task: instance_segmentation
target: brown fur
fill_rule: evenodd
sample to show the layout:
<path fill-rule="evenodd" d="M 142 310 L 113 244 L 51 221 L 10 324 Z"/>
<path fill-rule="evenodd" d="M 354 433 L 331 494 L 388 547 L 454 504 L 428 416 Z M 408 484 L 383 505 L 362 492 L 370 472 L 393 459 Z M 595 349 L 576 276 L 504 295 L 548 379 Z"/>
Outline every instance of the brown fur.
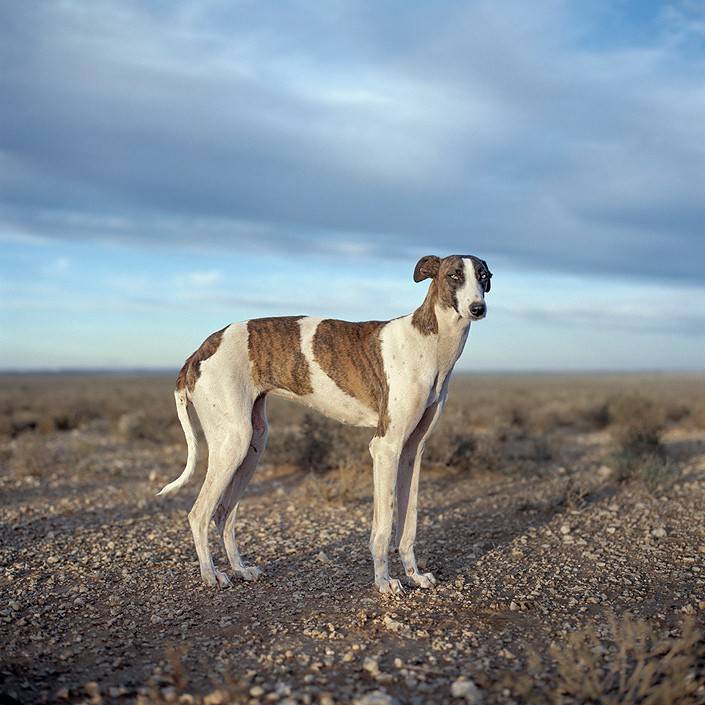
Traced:
<path fill-rule="evenodd" d="M 385 433 L 389 422 L 388 407 L 388 399 L 389 389 L 381 351 L 380 330 L 387 322 L 379 321 L 360 322 L 356 323 L 331 319 L 325 319 L 318 324 L 313 340 L 313 348 L 314 358 L 321 368 L 337 385 L 343 391 L 376 411 L 379 417 L 377 434 L 382 437 Z"/>
<path fill-rule="evenodd" d="M 464 276 L 462 257 L 454 254 L 441 260 L 438 264 L 426 297 L 420 307 L 416 309 L 412 317 L 412 324 L 424 335 L 438 334 L 438 323 L 435 312 L 435 304 L 438 303 L 444 307 L 457 309 L 456 290 L 464 284 L 462 277 L 458 282 L 448 278 L 448 274 L 455 273 Z M 417 266 L 414 279 L 418 281 L 416 272 L 428 270 L 428 265 L 422 268 L 418 267 L 423 261 L 430 258 L 422 258 Z M 428 274 L 421 278 L 429 278 Z"/>
<path fill-rule="evenodd" d="M 412 324 L 418 331 L 424 335 L 438 334 L 438 323 L 434 307 L 436 299 L 436 284 L 433 280 L 425 299 L 421 306 L 414 311 L 412 318 Z"/>
<path fill-rule="evenodd" d="M 211 334 L 193 354 L 187 358 L 177 377 L 176 386 L 177 390 L 181 390 L 185 388 L 192 393 L 200 374 L 200 363 L 209 358 L 218 350 L 224 332 L 228 326 Z"/>
<path fill-rule="evenodd" d="M 300 396 L 313 393 L 310 377 L 309 365 L 301 350 L 301 338 L 299 321 L 302 316 L 286 316 L 255 319 L 248 321 L 248 351 L 252 366 L 252 376 L 255 384 L 262 392 L 274 389 L 283 389 Z"/>

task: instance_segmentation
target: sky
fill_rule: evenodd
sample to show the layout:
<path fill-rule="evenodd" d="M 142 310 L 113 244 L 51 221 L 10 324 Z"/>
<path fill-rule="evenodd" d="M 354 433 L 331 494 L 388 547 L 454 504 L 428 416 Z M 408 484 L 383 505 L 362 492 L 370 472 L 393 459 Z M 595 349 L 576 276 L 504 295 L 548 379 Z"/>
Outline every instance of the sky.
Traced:
<path fill-rule="evenodd" d="M 486 320 L 473 325 L 459 368 L 466 371 L 577 370 L 705 370 L 705 3 L 694 0 L 505 1 L 373 2 L 236 1 L 24 0 L 0 3 L 0 369 L 177 368 L 210 332 L 232 321 L 270 315 L 311 314 L 356 320 L 385 319 L 409 313 L 421 303 L 428 283 L 413 283 L 414 264 L 422 255 L 473 254 L 485 259 L 494 273 Z"/>

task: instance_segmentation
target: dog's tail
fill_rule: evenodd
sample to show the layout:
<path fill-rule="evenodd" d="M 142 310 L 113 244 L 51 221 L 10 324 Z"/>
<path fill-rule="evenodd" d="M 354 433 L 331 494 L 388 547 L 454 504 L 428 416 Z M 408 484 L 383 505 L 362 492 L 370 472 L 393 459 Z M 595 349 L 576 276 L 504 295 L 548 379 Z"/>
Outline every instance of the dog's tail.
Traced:
<path fill-rule="evenodd" d="M 158 492 L 158 496 L 164 496 L 172 494 L 176 492 L 193 477 L 198 458 L 198 440 L 194 429 L 189 411 L 186 389 L 176 389 L 174 393 L 178 417 L 186 439 L 188 451 L 186 466 L 181 475 L 175 480 L 165 486 Z"/>

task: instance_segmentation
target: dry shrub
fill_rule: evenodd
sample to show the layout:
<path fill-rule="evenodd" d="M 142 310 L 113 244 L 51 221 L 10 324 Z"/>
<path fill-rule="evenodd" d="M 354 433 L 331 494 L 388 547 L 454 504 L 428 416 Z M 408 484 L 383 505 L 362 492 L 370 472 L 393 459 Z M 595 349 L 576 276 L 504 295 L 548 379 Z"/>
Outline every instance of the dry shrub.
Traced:
<path fill-rule="evenodd" d="M 636 455 L 652 454 L 661 451 L 661 434 L 664 423 L 663 415 L 652 400 L 636 394 L 613 397 L 608 403 L 608 411 L 610 422 L 610 432 L 621 452 Z"/>
<path fill-rule="evenodd" d="M 642 455 L 623 451 L 612 456 L 611 462 L 615 469 L 617 481 L 622 482 L 633 480 L 640 480 L 650 492 L 654 493 L 672 483 L 678 476 L 680 469 L 676 463 L 661 452 Z"/>
<path fill-rule="evenodd" d="M 651 492 L 655 492 L 672 482 L 679 475 L 680 469 L 676 463 L 669 458 L 657 455 L 646 458 L 639 470 L 640 478 Z"/>
<path fill-rule="evenodd" d="M 566 508 L 570 510 L 581 509 L 585 507 L 589 499 L 595 491 L 598 484 L 594 477 L 568 476 L 562 484 L 562 486 L 554 501 L 554 506 L 560 508 Z"/>
<path fill-rule="evenodd" d="M 43 433 L 51 433 L 55 431 L 70 431 L 81 427 L 101 417 L 101 413 L 97 405 L 84 400 L 80 400 L 73 404 L 68 404 L 55 407 L 49 405 L 45 408 L 25 409 L 13 409 L 4 416 L 0 428 L 0 434 L 14 438 L 22 434 L 35 431 Z"/>
<path fill-rule="evenodd" d="M 583 423 L 579 425 L 585 430 L 592 430 L 597 431 L 602 430 L 608 426 L 610 422 L 610 415 L 607 402 L 598 404 L 591 405 L 581 410 L 580 419 Z"/>
<path fill-rule="evenodd" d="M 54 470 L 58 460 L 58 454 L 49 448 L 42 438 L 36 433 L 25 434 L 13 442 L 12 453 L 9 463 L 10 470 L 17 476 L 26 476 L 41 477 L 49 474 Z"/>
<path fill-rule="evenodd" d="M 557 401 L 546 403 L 543 407 L 534 413 L 531 423 L 531 427 L 532 431 L 544 434 L 560 429 L 574 428 L 579 429 L 584 425 L 582 421 L 581 410 L 564 402 Z"/>
<path fill-rule="evenodd" d="M 85 399 L 80 399 L 69 406 L 62 408 L 52 410 L 50 414 L 41 421 L 47 430 L 67 431 L 79 428 L 84 425 L 102 417 L 102 411 L 96 403 Z"/>
<path fill-rule="evenodd" d="M 672 403 L 665 406 L 664 416 L 668 422 L 677 424 L 683 421 L 689 417 L 692 411 L 688 405 L 680 403 Z"/>
<path fill-rule="evenodd" d="M 267 451 L 267 461 L 274 464 L 293 464 L 306 472 L 324 473 L 337 468 L 364 464 L 369 466 L 370 458 L 368 447 L 370 433 L 369 429 L 357 429 L 342 425 L 319 414 L 305 413 L 300 426 L 277 431 L 275 428 L 270 435 Z"/>
<path fill-rule="evenodd" d="M 498 682 L 488 685 L 511 691 L 527 703 L 553 703 L 557 705 L 695 705 L 705 702 L 705 638 L 692 619 L 683 623 L 680 636 L 660 635 L 654 624 L 626 615 L 620 619 L 610 616 L 605 636 L 593 625 L 571 634 L 563 641 L 550 647 L 550 659 L 533 652 L 527 659 L 527 669 L 522 673 L 506 673 Z"/>
<path fill-rule="evenodd" d="M 503 412 L 504 420 L 503 426 L 507 426 L 516 430 L 525 430 L 529 427 L 531 419 L 531 415 L 529 411 L 525 406 L 518 404 L 512 404 Z"/>
<path fill-rule="evenodd" d="M 448 436 L 436 446 L 430 444 L 430 452 L 425 453 L 427 460 L 434 464 L 441 464 L 462 472 L 480 472 L 493 471 L 501 467 L 501 455 L 494 437 L 490 435 L 454 434 Z M 441 450 L 445 452 L 440 456 Z"/>
<path fill-rule="evenodd" d="M 675 463 L 668 458 L 661 442 L 661 436 L 665 421 L 664 414 L 652 400 L 638 395 L 625 395 L 612 398 L 608 403 L 610 422 L 610 433 L 618 446 L 610 460 L 616 471 L 616 479 L 622 482 L 635 479 L 643 482 L 650 491 L 655 491 L 677 476 L 678 469 Z"/>
<path fill-rule="evenodd" d="M 136 411 L 122 414 L 117 422 L 117 432 L 124 439 L 128 441 L 145 441 L 157 443 L 172 443 L 183 439 L 183 434 L 175 413 L 169 415 L 153 413 L 149 414 L 143 411 Z"/>
<path fill-rule="evenodd" d="M 356 465 L 338 467 L 325 474 L 309 473 L 302 486 L 302 492 L 309 498 L 313 497 L 321 501 L 331 504 L 346 504 L 366 497 L 371 494 L 372 488 L 371 476 L 372 476 L 371 468 Z"/>
<path fill-rule="evenodd" d="M 611 617 L 609 621 L 610 634 L 607 640 L 601 639 L 595 627 L 589 627 L 571 635 L 565 644 L 550 650 L 557 667 L 557 703 L 566 702 L 565 696 L 573 703 L 603 703 L 607 705 L 622 705 L 656 703 L 678 703 L 684 705 L 703 701 L 705 645 L 703 636 L 691 620 L 685 624 L 680 637 L 661 637 L 651 624 L 626 615 L 621 620 Z"/>
<path fill-rule="evenodd" d="M 688 426 L 699 430 L 705 429 L 705 403 L 699 400 L 691 409 L 687 419 Z"/>
<path fill-rule="evenodd" d="M 46 477 L 58 471 L 63 467 L 72 472 L 85 456 L 85 448 L 75 444 L 68 445 L 47 442 L 47 438 L 35 432 L 24 434 L 13 441 L 8 465 L 11 472 L 18 476 Z"/>
<path fill-rule="evenodd" d="M 553 452 L 547 440 L 541 436 L 528 434 L 523 427 L 511 427 L 497 432 L 480 434 L 447 432 L 431 436 L 424 457 L 425 462 L 429 465 L 449 467 L 457 471 L 468 473 L 499 472 L 508 473 L 524 473 L 541 469 L 553 456 Z"/>

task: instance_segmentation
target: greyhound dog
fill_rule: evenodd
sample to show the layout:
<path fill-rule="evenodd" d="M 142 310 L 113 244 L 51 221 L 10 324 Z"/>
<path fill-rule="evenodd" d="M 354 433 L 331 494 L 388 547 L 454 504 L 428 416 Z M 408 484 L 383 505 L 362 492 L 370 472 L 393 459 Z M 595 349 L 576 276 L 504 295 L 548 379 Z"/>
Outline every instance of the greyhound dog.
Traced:
<path fill-rule="evenodd" d="M 265 399 L 270 393 L 302 403 L 344 423 L 377 429 L 369 447 L 373 462 L 374 502 L 370 547 L 374 563 L 374 582 L 381 593 L 403 593 L 401 581 L 390 577 L 387 558 L 396 508 L 396 543 L 407 579 L 423 589 L 437 584 L 432 573 L 419 573 L 414 553 L 417 518 L 417 500 L 421 458 L 427 438 L 441 415 L 447 397 L 450 374 L 464 347 L 472 321 L 486 317 L 485 294 L 490 291 L 491 273 L 485 261 L 473 256 L 454 255 L 449 257 L 423 256 L 415 266 L 414 281 L 432 280 L 422 304 L 411 314 L 388 321 L 355 322 L 299 316 L 263 318 L 230 325 L 210 335 L 186 361 L 177 378 L 175 396 L 177 411 L 188 445 L 188 459 L 182 475 L 159 491 L 160 496 L 174 493 L 192 477 L 197 462 L 198 442 L 195 429 L 199 423 L 208 445 L 208 468 L 204 483 L 188 516 L 204 582 L 211 586 L 231 584 L 227 575 L 215 568 L 208 545 L 208 525 L 213 518 L 222 537 L 233 572 L 246 580 L 255 580 L 261 571 L 243 564 L 236 541 L 235 520 L 239 502 L 265 448 L 268 434 Z"/>

